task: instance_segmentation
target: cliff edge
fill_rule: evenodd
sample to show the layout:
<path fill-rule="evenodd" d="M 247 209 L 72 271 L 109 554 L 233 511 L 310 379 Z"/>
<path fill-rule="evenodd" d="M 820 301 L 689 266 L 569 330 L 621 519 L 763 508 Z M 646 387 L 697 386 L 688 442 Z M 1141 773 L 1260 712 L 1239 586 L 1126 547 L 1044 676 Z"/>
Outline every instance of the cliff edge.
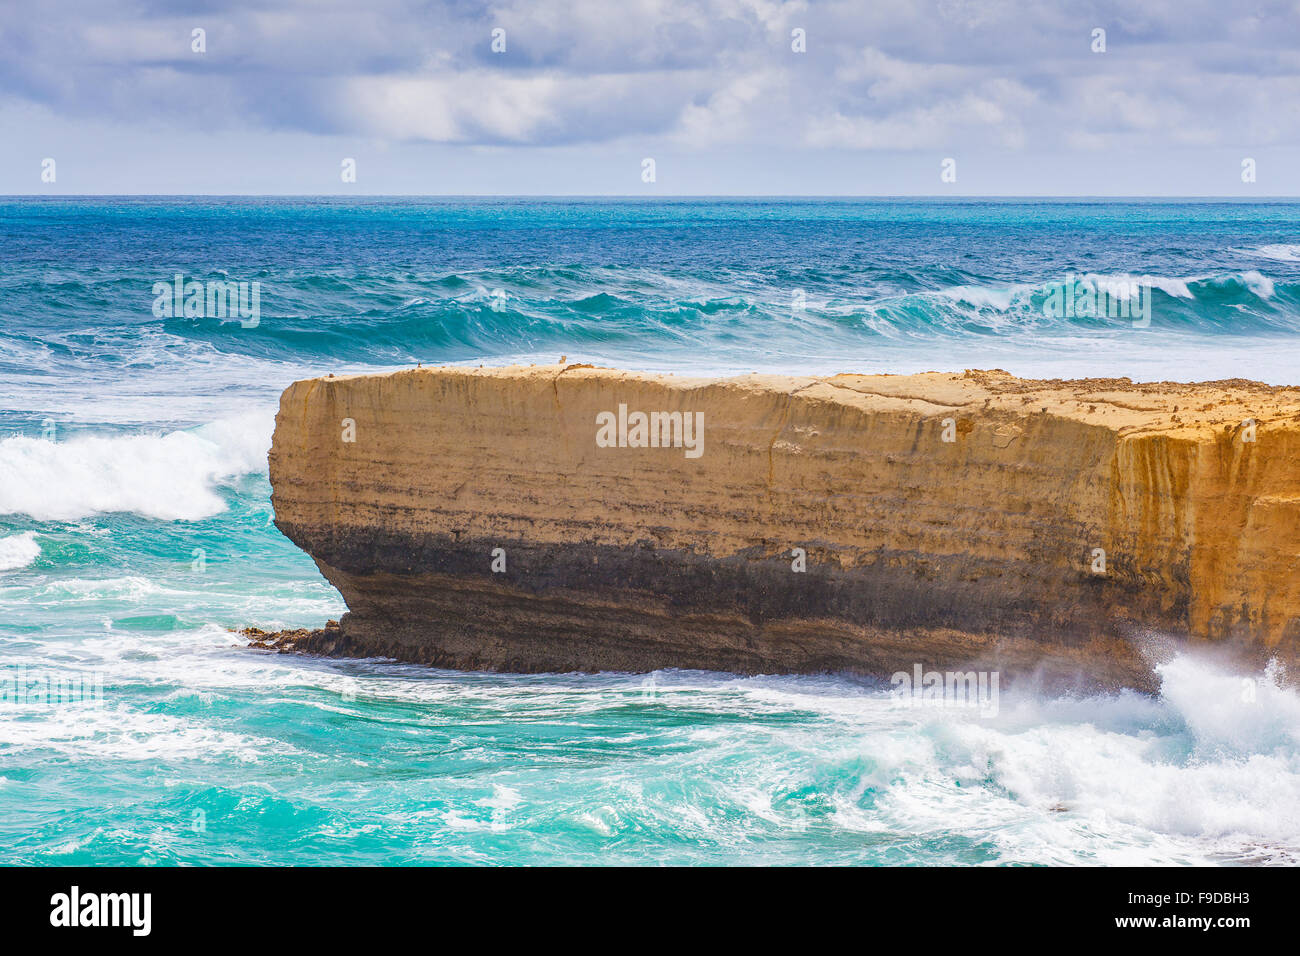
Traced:
<path fill-rule="evenodd" d="M 449 367 L 295 382 L 282 395 L 269 462 L 276 525 L 311 556 L 351 609 L 338 626 L 269 641 L 308 652 L 389 657 L 439 666 L 524 672 L 679 667 L 754 672 L 849 671 L 880 675 L 922 667 L 983 666 L 1015 674 L 1084 675 L 1089 684 L 1150 686 L 1146 636 L 1219 645 L 1251 659 L 1293 658 L 1300 643 L 1300 391 L 1238 380 L 1190 385 L 1116 380 L 1032 381 L 995 371 L 872 376 L 685 378 L 570 365 L 481 369 Z"/>

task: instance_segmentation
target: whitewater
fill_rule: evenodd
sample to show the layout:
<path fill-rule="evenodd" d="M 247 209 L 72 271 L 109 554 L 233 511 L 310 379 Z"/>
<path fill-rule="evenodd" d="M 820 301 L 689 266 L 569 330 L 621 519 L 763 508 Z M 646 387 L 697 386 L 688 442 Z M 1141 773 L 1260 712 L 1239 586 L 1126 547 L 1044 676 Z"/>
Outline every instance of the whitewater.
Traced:
<path fill-rule="evenodd" d="M 316 626 L 346 609 L 310 561 L 274 528 L 266 461 L 279 391 L 295 378 L 433 364 L 580 361 L 677 373 L 915 371 L 998 366 L 1020 376 L 1203 380 L 1240 377 L 1300 384 L 1300 206 L 1290 203 L 841 201 L 281 200 L 0 200 L 0 863 L 609 863 L 1294 864 L 1300 856 L 1300 698 L 1280 668 L 1242 675 L 1189 651 L 1163 659 L 1161 695 L 1063 696 L 1004 690 L 997 715 L 898 709 L 886 683 L 846 676 L 746 677 L 698 672 L 524 676 L 452 673 L 377 661 L 324 661 L 249 650 L 236 629 Z M 151 285 L 176 273 L 262 283 L 261 324 L 153 317 Z M 1092 318 L 1048 319 L 1042 302 L 1066 275 L 1150 283 L 1152 327 Z M 101 680 L 103 700 L 58 704 L 2 692 L 17 676 Z"/>

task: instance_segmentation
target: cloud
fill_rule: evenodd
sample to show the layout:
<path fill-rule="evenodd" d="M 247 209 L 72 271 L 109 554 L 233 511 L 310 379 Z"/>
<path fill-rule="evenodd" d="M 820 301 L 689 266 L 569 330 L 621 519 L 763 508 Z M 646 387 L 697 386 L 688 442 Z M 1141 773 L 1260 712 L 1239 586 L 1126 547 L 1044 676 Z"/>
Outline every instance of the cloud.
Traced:
<path fill-rule="evenodd" d="M 1054 144 L 1061 148 L 1295 145 L 1300 138 L 1300 11 L 1295 4 L 1263 0 L 1151 0 L 1143 4 L 1030 0 L 917 0 L 887 4 L 781 2 L 777 0 L 511 0 L 507 2 L 384 0 L 174 3 L 161 0 L 54 3 L 35 16 L 12 5 L 0 12 L 0 101 L 43 106 L 56 115 L 196 129 L 237 129 L 358 136 L 400 143 L 543 147 L 658 139 L 689 148 L 724 144 L 864 150 L 952 149 L 973 142 L 1009 151 Z M 190 30 L 207 30 L 207 53 L 190 52 Z M 806 29 L 807 53 L 791 50 L 790 30 Z M 1091 52 L 1092 29 L 1107 30 L 1107 52 Z M 492 52 L 494 28 L 506 30 L 506 52 Z"/>
<path fill-rule="evenodd" d="M 501 145 L 568 144 L 611 139 L 624 135 L 662 132 L 674 122 L 673 97 L 667 91 L 681 92 L 682 76 L 669 73 L 628 73 L 575 75 L 551 71 L 523 75 L 478 68 L 457 72 L 354 77 L 339 84 L 338 105 L 343 125 L 367 135 L 397 140 Z"/>

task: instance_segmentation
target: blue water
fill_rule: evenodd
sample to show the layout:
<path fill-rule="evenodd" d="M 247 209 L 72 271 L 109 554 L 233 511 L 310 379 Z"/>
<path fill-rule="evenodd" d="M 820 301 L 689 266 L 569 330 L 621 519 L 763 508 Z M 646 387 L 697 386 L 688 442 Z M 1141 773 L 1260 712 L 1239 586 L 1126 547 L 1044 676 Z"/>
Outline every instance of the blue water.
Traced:
<path fill-rule="evenodd" d="M 1166 663 L 1160 698 L 1003 696 L 998 716 L 898 709 L 880 684 L 841 677 L 744 677 L 702 673 L 510 676 L 435 671 L 377 661 L 332 662 L 252 652 L 230 628 L 315 626 L 345 610 L 339 597 L 271 523 L 265 456 L 279 390 L 305 375 L 427 364 L 579 361 L 669 371 L 897 371 L 999 367 L 1021 375 L 1196 380 L 1236 377 L 1300 384 L 1300 204 L 1048 201 L 0 199 L 0 689 L 67 676 L 97 680 L 103 691 L 92 703 L 0 697 L 0 863 L 786 862 L 790 863 L 1293 862 L 1300 858 L 1300 701 L 1275 671 L 1261 677 L 1245 704 L 1240 680 L 1188 655 Z M 1153 287 L 1151 325 L 1095 317 L 1045 318 L 1046 290 L 1069 274 L 1141 278 Z M 153 283 L 185 279 L 260 282 L 259 322 L 155 316 Z"/>

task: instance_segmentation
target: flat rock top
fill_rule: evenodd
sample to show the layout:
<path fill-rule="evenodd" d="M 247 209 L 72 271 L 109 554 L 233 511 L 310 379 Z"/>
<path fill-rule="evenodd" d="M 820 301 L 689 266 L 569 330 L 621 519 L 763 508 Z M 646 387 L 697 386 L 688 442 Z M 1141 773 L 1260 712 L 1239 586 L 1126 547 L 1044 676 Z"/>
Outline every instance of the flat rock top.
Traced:
<path fill-rule="evenodd" d="M 1278 424 L 1300 425 L 1300 388 L 1273 386 L 1244 379 L 1188 383 L 1166 382 L 1136 383 L 1127 378 L 1050 379 L 1019 379 L 1000 369 L 918 373 L 909 375 L 844 373 L 828 376 L 789 376 L 756 373 L 728 378 L 695 377 L 625 371 L 580 364 L 491 367 L 446 366 L 409 369 L 375 375 L 342 376 L 312 380 L 329 383 L 399 376 L 444 376 L 523 381 L 533 379 L 549 380 L 657 383 L 667 388 L 689 390 L 716 386 L 788 393 L 867 409 L 896 410 L 908 407 L 924 414 L 964 413 L 1043 414 L 1073 419 L 1127 433 L 1155 431 L 1190 438 L 1207 438 L 1252 418 L 1261 425 Z"/>

